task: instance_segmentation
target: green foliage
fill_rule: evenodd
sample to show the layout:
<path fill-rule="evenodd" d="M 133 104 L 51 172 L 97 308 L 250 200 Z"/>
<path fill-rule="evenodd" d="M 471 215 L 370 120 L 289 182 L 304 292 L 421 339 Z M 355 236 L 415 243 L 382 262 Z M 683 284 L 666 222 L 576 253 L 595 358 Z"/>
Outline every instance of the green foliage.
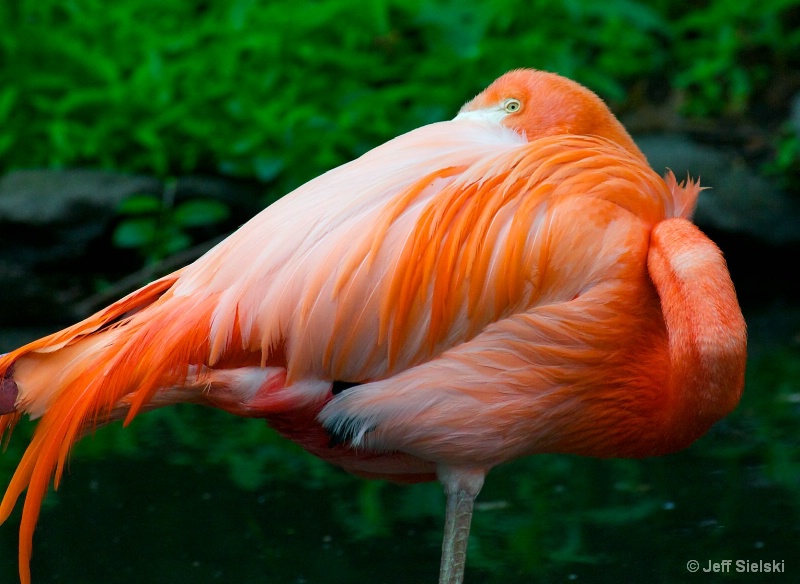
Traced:
<path fill-rule="evenodd" d="M 137 249 L 151 263 L 189 247 L 193 239 L 187 231 L 193 228 L 213 225 L 225 220 L 229 215 L 229 208 L 223 203 L 215 200 L 203 199 L 192 199 L 174 205 L 171 197 L 166 197 L 162 200 L 152 195 L 143 194 L 131 197 L 122 202 L 119 208 L 119 213 L 123 218 L 117 226 L 113 235 L 114 244 L 119 247 Z M 174 186 L 168 185 L 166 189 L 167 194 L 174 192 Z"/>
<path fill-rule="evenodd" d="M 785 127 L 778 135 L 776 139 L 775 154 L 773 158 L 763 166 L 762 171 L 766 174 L 776 176 L 785 188 L 791 191 L 800 192 L 800 132 L 790 127 Z"/>
<path fill-rule="evenodd" d="M 676 0 L 654 2 L 573 0 L 499 0 L 491 3 L 474 0 L 209 0 L 199 3 L 176 0 L 128 0 L 111 4 L 97 0 L 20 0 L 0 4 L 0 169 L 40 166 L 102 166 L 166 176 L 195 172 L 220 173 L 274 183 L 279 194 L 397 134 L 420 125 L 452 116 L 462 103 L 500 73 L 522 65 L 554 70 L 580 80 L 615 102 L 622 103 L 632 82 L 668 83 L 684 92 L 686 112 L 703 115 L 745 109 L 772 70 L 798 66 L 800 45 L 796 0 L 710 1 L 692 11 Z"/>
<path fill-rule="evenodd" d="M 674 47 L 676 61 L 682 65 L 676 72 L 672 80 L 675 86 L 687 91 L 685 107 L 687 113 L 702 116 L 724 113 L 742 113 L 748 108 L 755 92 L 764 87 L 770 76 L 779 76 L 800 65 L 800 4 L 795 0 L 748 0 L 733 2 L 713 0 L 705 7 L 682 15 L 676 20 L 674 30 L 676 41 Z"/>

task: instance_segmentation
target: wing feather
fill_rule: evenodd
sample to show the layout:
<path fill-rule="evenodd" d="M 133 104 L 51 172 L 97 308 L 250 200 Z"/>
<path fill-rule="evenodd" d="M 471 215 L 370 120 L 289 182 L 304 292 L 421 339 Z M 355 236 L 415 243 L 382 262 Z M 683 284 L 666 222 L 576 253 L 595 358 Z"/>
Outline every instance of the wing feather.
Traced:
<path fill-rule="evenodd" d="M 233 328 L 239 326 L 242 346 L 268 355 L 274 347 L 286 344 L 289 383 L 307 376 L 352 380 L 381 379 L 428 359 L 480 332 L 489 324 L 531 302 L 549 270 L 547 213 L 555 200 L 578 194 L 610 201 L 651 225 L 676 211 L 675 193 L 639 159 L 603 138 L 559 136 L 527 143 L 520 136 L 487 124 L 463 120 L 436 124 L 411 132 L 311 182 L 279 201 L 189 269 L 175 287 L 175 295 L 206 295 L 221 291 L 211 324 L 212 363 L 228 349 Z"/>

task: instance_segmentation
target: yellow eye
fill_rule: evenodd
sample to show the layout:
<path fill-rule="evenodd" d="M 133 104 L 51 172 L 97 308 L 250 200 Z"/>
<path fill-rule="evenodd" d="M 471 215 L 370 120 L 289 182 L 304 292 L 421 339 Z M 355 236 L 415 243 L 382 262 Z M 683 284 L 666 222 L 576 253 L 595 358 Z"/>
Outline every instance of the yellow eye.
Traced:
<path fill-rule="evenodd" d="M 504 110 L 508 113 L 513 113 L 517 112 L 521 109 L 522 105 L 520 101 L 512 98 L 513 99 L 506 99 L 503 105 Z"/>

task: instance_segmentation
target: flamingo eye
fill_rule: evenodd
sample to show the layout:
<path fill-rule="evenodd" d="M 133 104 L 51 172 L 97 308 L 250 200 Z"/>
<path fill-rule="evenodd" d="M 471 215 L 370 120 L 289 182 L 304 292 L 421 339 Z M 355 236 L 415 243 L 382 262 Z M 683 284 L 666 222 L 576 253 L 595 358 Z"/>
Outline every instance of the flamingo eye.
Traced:
<path fill-rule="evenodd" d="M 505 100 L 503 105 L 503 109 L 508 113 L 513 113 L 517 112 L 521 109 L 522 105 L 520 101 L 514 98 Z"/>

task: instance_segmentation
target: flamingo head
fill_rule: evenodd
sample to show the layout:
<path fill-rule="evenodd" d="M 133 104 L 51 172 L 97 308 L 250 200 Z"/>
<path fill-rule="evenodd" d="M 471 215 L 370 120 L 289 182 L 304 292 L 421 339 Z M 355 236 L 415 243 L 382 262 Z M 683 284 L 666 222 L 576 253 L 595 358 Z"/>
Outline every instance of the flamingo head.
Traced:
<path fill-rule="evenodd" d="M 556 74 L 532 69 L 517 69 L 509 72 L 497 79 L 483 91 L 462 107 L 456 119 L 473 118 L 494 121 L 525 135 L 529 141 L 539 138 L 564 134 L 599 136 L 617 143 L 640 159 L 645 158 L 628 133 L 602 100 L 596 94 L 579 84 Z"/>

